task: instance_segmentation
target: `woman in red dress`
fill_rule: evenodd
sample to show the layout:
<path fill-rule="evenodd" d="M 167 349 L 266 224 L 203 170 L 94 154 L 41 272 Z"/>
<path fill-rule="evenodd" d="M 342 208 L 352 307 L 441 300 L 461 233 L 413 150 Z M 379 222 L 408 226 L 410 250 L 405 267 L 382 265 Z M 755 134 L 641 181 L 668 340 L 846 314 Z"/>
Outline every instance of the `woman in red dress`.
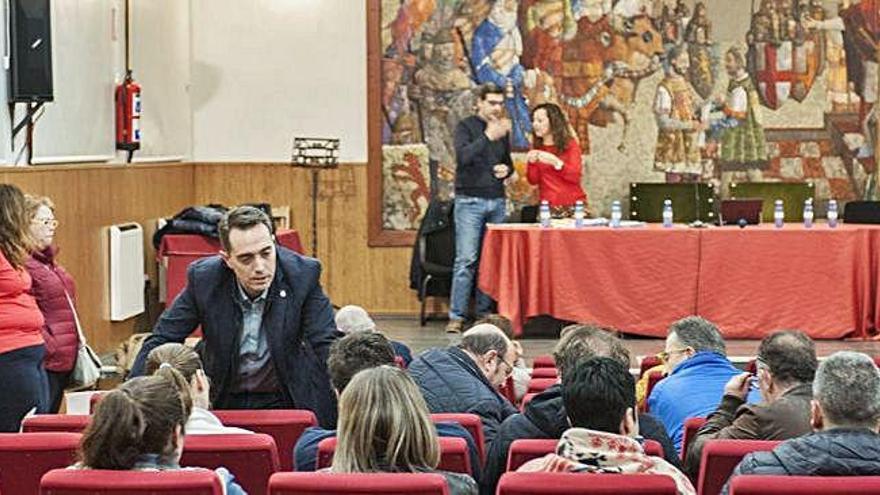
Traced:
<path fill-rule="evenodd" d="M 552 103 L 546 103 L 536 107 L 532 112 L 533 140 L 532 147 L 527 156 L 527 178 L 530 183 L 538 186 L 541 201 L 547 200 L 555 213 L 570 212 L 576 201 L 583 201 L 586 208 L 586 195 L 581 187 L 582 167 L 581 149 L 560 107 Z"/>

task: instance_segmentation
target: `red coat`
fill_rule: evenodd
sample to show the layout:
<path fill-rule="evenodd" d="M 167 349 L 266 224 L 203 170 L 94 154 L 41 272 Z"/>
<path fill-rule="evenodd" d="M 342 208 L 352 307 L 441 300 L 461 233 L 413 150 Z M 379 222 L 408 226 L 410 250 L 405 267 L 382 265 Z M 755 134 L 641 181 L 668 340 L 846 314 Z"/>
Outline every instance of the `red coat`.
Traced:
<path fill-rule="evenodd" d="M 28 292 L 31 286 L 31 278 L 25 269 L 15 270 L 0 250 L 0 354 L 24 348 L 43 344 L 43 340 L 40 330 L 44 323 L 42 315 L 34 299 Z"/>
<path fill-rule="evenodd" d="M 55 263 L 56 250 L 50 246 L 41 252 L 35 253 L 26 263 L 26 267 L 33 280 L 32 293 L 46 322 L 42 327 L 42 334 L 46 344 L 46 352 L 44 365 L 47 370 L 57 372 L 66 372 L 73 369 L 78 351 L 78 336 L 75 317 L 65 293 L 70 294 L 71 300 L 75 301 L 75 286 L 72 277 L 60 266 Z"/>
<path fill-rule="evenodd" d="M 528 163 L 527 174 L 528 182 L 539 187 L 540 200 L 547 200 L 551 206 L 573 206 L 577 200 L 584 201 L 586 207 L 586 195 L 581 187 L 582 165 L 581 148 L 573 138 L 566 147 L 563 153 L 559 153 L 555 146 L 539 146 L 534 149 L 548 152 L 560 158 L 563 162 L 562 170 L 556 170 L 552 164 L 539 161 Z"/>

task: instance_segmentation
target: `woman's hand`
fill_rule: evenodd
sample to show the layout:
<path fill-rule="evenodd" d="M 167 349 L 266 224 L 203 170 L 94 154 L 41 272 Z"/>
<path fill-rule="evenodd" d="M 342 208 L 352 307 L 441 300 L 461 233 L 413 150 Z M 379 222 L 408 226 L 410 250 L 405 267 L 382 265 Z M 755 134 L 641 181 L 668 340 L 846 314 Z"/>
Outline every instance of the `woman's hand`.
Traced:
<path fill-rule="evenodd" d="M 194 407 L 199 407 L 203 409 L 210 409 L 210 391 L 209 382 L 203 370 L 198 369 L 191 379 L 191 393 Z"/>

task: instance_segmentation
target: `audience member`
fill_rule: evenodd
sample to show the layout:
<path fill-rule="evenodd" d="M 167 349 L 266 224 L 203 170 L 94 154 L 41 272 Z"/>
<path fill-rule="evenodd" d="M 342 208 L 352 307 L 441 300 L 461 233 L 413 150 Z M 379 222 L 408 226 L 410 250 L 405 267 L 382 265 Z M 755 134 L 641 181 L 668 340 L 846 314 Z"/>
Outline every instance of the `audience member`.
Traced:
<path fill-rule="evenodd" d="M 388 340 L 381 334 L 370 332 L 356 332 L 337 340 L 331 347 L 328 360 L 328 366 L 332 383 L 337 395 L 342 393 L 354 375 L 363 370 L 385 365 L 395 365 L 395 356 Z M 338 431 L 317 427 L 306 429 L 297 442 L 294 449 L 294 464 L 297 471 L 314 471 L 316 467 L 318 445 L 322 440 L 336 436 Z M 436 423 L 436 429 L 439 436 L 464 438 L 468 444 L 471 462 L 478 480 L 480 460 L 474 440 L 468 432 L 458 423 Z"/>
<path fill-rule="evenodd" d="M 667 376 L 656 385 L 648 398 L 648 410 L 661 420 L 679 452 L 682 450 L 683 426 L 686 419 L 693 417 L 705 417 L 713 411 L 723 396 L 725 386 L 730 379 L 741 372 L 727 359 L 725 342 L 714 324 L 700 317 L 692 316 L 680 320 L 672 324 L 661 357 L 666 364 Z M 759 398 L 754 393 L 748 402 L 757 402 Z"/>
<path fill-rule="evenodd" d="M 812 384 L 818 363 L 813 341 L 800 331 L 781 331 L 770 334 L 762 340 L 758 350 L 756 376 L 746 373 L 739 374 L 730 379 L 724 389 L 724 396 L 716 411 L 709 416 L 707 423 L 697 434 L 687 452 L 686 466 L 688 474 L 695 478 L 698 473 L 703 446 L 708 439 L 782 440 L 797 437 L 810 432 L 810 402 L 812 398 Z M 745 404 L 745 398 L 751 386 L 756 379 L 764 402 L 757 404 Z"/>
<path fill-rule="evenodd" d="M 0 432 L 19 432 L 21 419 L 35 407 L 37 412 L 46 412 L 48 408 L 48 385 L 43 363 L 45 352 L 44 340 L 41 334 L 45 319 L 30 293 L 32 280 L 24 266 L 34 245 L 30 231 L 30 218 L 27 213 L 24 195 L 15 185 L 0 184 L 0 382 L 5 387 L 0 397 Z"/>
<path fill-rule="evenodd" d="M 186 422 L 186 431 L 188 435 L 199 434 L 206 434 L 253 433 L 241 428 L 224 426 L 219 418 L 210 412 L 210 384 L 203 370 L 201 359 L 193 349 L 183 344 L 175 343 L 168 343 L 155 348 L 148 354 L 145 366 L 145 372 L 149 375 L 157 374 L 165 376 L 169 374 L 168 368 L 172 368 L 182 375 L 192 399 L 192 411 Z"/>
<path fill-rule="evenodd" d="M 32 279 L 31 293 L 44 317 L 42 334 L 46 349 L 45 356 L 43 361 L 47 376 L 49 397 L 48 412 L 53 413 L 58 412 L 76 362 L 79 346 L 79 340 L 77 326 L 77 317 L 74 312 L 76 297 L 74 280 L 63 267 L 56 263 L 57 248 L 53 243 L 58 223 L 54 214 L 55 206 L 49 198 L 26 195 L 26 199 L 31 235 L 37 245 L 25 265 Z"/>
<path fill-rule="evenodd" d="M 188 269 L 186 287 L 162 315 L 149 338 L 145 341 L 132 370 L 132 376 L 143 374 L 146 357 L 154 348 L 169 342 L 181 342 L 200 325 L 203 336 L 200 352 L 206 373 L 212 382 L 212 402 L 217 409 L 261 409 L 296 408 L 313 410 L 322 426 L 332 427 L 336 420 L 336 400 L 331 388 L 326 366 L 328 349 L 337 336 L 330 302 L 320 286 L 321 263 L 274 244 L 270 217 L 256 207 L 242 206 L 230 210 L 221 221 L 219 228 L 222 250 L 219 255 L 196 261 Z"/>
<path fill-rule="evenodd" d="M 364 308 L 354 305 L 348 305 L 341 308 L 336 312 L 335 321 L 338 330 L 344 334 L 348 334 L 361 331 L 372 332 L 378 331 L 375 322 Z M 389 340 L 390 344 L 403 367 L 408 367 L 412 359 L 412 354 L 410 348 L 401 342 L 393 340 Z"/>
<path fill-rule="evenodd" d="M 464 332 L 459 346 L 430 349 L 418 355 L 410 365 L 409 372 L 421 390 L 431 412 L 436 413 L 474 413 L 482 418 L 486 443 L 491 444 L 498 427 L 505 418 L 517 412 L 514 406 L 498 392 L 497 388 L 512 374 L 516 350 L 502 331 L 493 325 L 478 325 Z"/>
<path fill-rule="evenodd" d="M 451 495 L 477 495 L 477 484 L 467 475 L 436 470 L 440 459 L 439 443 L 425 403 L 417 387 L 404 370 L 393 366 L 385 365 L 357 372 L 340 396 L 339 435 L 331 471 L 336 473 L 389 472 L 437 472 L 445 476 Z"/>
<path fill-rule="evenodd" d="M 512 362 L 514 369 L 510 378 L 504 385 L 506 386 L 512 382 L 513 390 L 514 403 L 520 403 L 527 392 L 529 383 L 531 379 L 531 372 L 526 363 L 524 357 L 524 351 L 519 341 L 514 340 L 513 327 L 512 322 L 507 318 L 498 314 L 493 313 L 488 315 L 477 321 L 474 325 L 488 324 L 493 325 L 500 329 L 510 341 L 516 352 L 516 358 Z"/>
<path fill-rule="evenodd" d="M 168 368 L 176 377 L 155 376 L 135 378 L 123 384 L 103 397 L 83 435 L 80 446 L 79 461 L 73 468 L 88 469 L 156 471 L 187 469 L 179 466 L 184 443 L 185 426 L 192 404 L 186 388 L 181 388 L 175 381 L 183 381 L 183 377 L 173 369 Z M 224 483 L 226 495 L 236 495 L 245 493 L 225 468 L 219 468 L 215 471 Z"/>
<path fill-rule="evenodd" d="M 675 482 L 680 495 L 696 494 L 689 479 L 672 465 L 660 458 L 646 455 L 639 440 L 639 426 L 636 414 L 635 382 L 627 367 L 612 358 L 598 357 L 577 363 L 573 369 L 567 371 L 562 377 L 562 395 L 566 413 L 572 427 L 563 433 L 555 453 L 529 462 L 520 467 L 519 472 L 577 472 L 669 475 Z"/>
<path fill-rule="evenodd" d="M 877 431 L 880 424 L 880 372 L 870 357 L 861 353 L 842 351 L 831 355 L 819 365 L 813 385 L 813 399 L 811 403 L 811 425 L 816 432 L 785 441 L 770 452 L 757 452 L 746 455 L 731 476 L 744 475 L 835 476 L 880 476 L 880 436 Z M 730 486 L 726 485 L 721 493 L 727 494 Z"/>
<path fill-rule="evenodd" d="M 494 440 L 489 447 L 481 482 L 481 493 L 488 495 L 494 494 L 498 481 L 505 471 L 510 445 L 517 439 L 559 439 L 570 426 L 563 400 L 561 384 L 556 384 L 534 397 L 525 407 L 522 413 L 512 415 L 502 423 Z M 574 369 L 577 363 L 595 357 L 610 357 L 625 367 L 629 367 L 630 359 L 629 352 L 615 334 L 602 328 L 590 325 L 570 325 L 564 329 L 563 336 L 557 344 L 553 353 L 558 372 L 563 379 L 568 372 Z M 664 449 L 665 457 L 677 467 L 678 459 L 675 449 L 662 424 L 651 415 L 644 415 L 639 419 L 643 437 L 660 442 Z"/>

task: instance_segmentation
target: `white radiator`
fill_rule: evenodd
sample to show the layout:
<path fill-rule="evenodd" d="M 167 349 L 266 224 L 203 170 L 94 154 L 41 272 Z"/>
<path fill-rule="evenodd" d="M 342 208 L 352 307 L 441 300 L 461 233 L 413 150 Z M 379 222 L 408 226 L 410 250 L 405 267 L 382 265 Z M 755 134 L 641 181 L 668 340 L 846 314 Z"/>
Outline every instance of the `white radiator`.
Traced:
<path fill-rule="evenodd" d="M 144 286 L 145 280 L 143 242 L 143 229 L 138 223 L 126 223 L 110 226 L 109 231 L 109 287 L 110 321 L 121 321 L 144 312 Z"/>

